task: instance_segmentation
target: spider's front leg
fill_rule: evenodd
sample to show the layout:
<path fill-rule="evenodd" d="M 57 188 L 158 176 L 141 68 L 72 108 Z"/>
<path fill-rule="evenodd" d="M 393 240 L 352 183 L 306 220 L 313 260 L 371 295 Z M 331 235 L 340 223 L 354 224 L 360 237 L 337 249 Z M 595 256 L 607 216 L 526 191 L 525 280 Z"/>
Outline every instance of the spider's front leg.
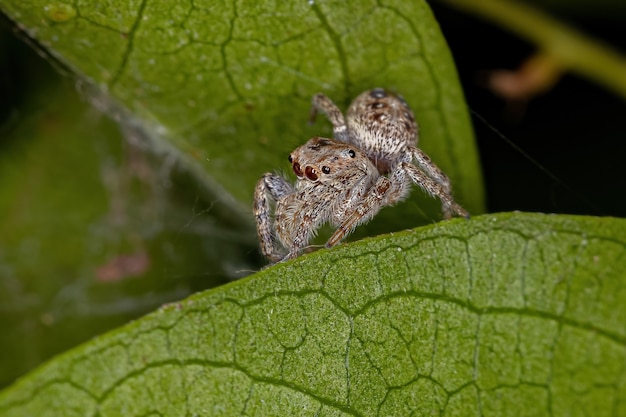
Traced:
<path fill-rule="evenodd" d="M 334 137 L 337 140 L 348 143 L 349 139 L 348 131 L 344 116 L 341 111 L 328 97 L 321 93 L 317 93 L 313 98 L 312 103 L 312 107 L 310 115 L 310 122 L 313 123 L 317 115 L 318 111 L 324 113 L 332 124 Z"/>
<path fill-rule="evenodd" d="M 281 219 L 277 218 L 277 230 L 279 235 L 283 235 L 284 240 L 283 243 L 290 252 L 280 260 L 282 262 L 299 256 L 307 247 L 321 225 L 331 218 L 332 206 L 332 202 L 336 197 L 336 191 L 330 187 L 322 187 L 314 194 L 308 194 L 304 196 L 299 195 L 299 201 L 294 210 L 287 213 L 283 213 Z"/>
<path fill-rule="evenodd" d="M 395 191 L 392 183 L 388 178 L 381 176 L 367 192 L 363 197 L 360 204 L 357 205 L 344 220 L 326 243 L 326 247 L 329 248 L 337 244 L 353 231 L 359 225 L 365 223 L 373 218 L 381 208 L 388 204 L 389 194 Z"/>
<path fill-rule="evenodd" d="M 284 255 L 276 246 L 274 238 L 274 226 L 272 222 L 270 210 L 270 203 L 268 196 L 277 201 L 285 196 L 294 192 L 293 186 L 283 178 L 278 175 L 266 172 L 258 182 L 255 189 L 254 198 L 254 212 L 258 237 L 263 255 L 273 263 L 280 261 Z"/>

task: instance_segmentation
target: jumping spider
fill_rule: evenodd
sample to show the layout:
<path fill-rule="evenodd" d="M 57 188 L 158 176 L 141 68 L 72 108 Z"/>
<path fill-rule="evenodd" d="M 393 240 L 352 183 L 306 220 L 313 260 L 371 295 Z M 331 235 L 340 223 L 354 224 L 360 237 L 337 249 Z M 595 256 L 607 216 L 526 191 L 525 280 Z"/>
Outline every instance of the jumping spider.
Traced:
<path fill-rule="evenodd" d="M 363 93 L 354 100 L 347 111 L 347 123 L 338 107 L 326 95 L 318 94 L 313 97 L 311 120 L 315 119 L 318 111 L 325 113 L 333 125 L 334 139 L 315 137 L 293 151 L 288 158 L 297 177 L 295 186 L 277 174 L 267 173 L 257 183 L 254 199 L 254 210 L 262 253 L 273 263 L 293 258 L 299 255 L 322 224 L 328 222 L 338 228 L 325 245 L 331 248 L 353 231 L 355 227 L 372 219 L 383 207 L 395 204 L 409 195 L 412 182 L 429 194 L 442 200 L 443 217 L 447 219 L 454 215 L 469 217 L 469 213 L 453 200 L 448 178 L 417 145 L 418 129 L 414 116 L 408 105 L 402 98 L 383 89 L 377 88 Z M 274 223 L 271 220 L 269 197 L 276 202 Z M 286 254 L 276 246 L 274 234 L 286 250 Z"/>

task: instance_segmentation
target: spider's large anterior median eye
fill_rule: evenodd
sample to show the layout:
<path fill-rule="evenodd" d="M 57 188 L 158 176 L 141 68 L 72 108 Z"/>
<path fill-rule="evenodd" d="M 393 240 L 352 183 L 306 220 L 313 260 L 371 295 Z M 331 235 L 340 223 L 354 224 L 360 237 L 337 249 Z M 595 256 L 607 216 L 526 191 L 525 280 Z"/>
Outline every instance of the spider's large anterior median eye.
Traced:
<path fill-rule="evenodd" d="M 323 166 L 322 168 L 322 172 L 325 174 L 329 174 L 330 172 L 330 168 L 327 166 Z"/>
<path fill-rule="evenodd" d="M 296 162 L 295 164 L 294 162 L 292 167 L 294 172 L 297 176 L 301 178 L 303 175 L 303 173 L 301 169 L 300 164 Z"/>
<path fill-rule="evenodd" d="M 307 166 L 305 169 L 305 174 L 308 179 L 312 181 L 316 181 L 318 178 L 317 170 L 316 169 L 311 167 L 312 166 Z"/>
<path fill-rule="evenodd" d="M 351 158 L 355 158 L 356 155 L 354 150 L 350 149 L 348 152 L 348 153 Z"/>
<path fill-rule="evenodd" d="M 291 155 L 289 155 L 288 160 L 291 164 L 293 161 L 293 159 Z"/>

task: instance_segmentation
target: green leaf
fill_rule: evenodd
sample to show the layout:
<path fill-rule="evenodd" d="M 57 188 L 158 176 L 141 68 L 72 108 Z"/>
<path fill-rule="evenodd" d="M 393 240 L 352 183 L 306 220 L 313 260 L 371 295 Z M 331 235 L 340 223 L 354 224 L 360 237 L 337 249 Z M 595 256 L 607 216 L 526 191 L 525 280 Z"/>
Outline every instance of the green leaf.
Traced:
<path fill-rule="evenodd" d="M 0 181 L 0 324 L 7 335 L 0 342 L 0 386 L 51 355 L 148 310 L 164 300 L 180 299 L 193 289 L 206 288 L 260 264 L 250 211 L 254 184 L 264 172 L 287 170 L 286 155 L 311 136 L 331 134 L 330 124 L 321 117 L 313 127 L 307 125 L 311 95 L 323 90 L 344 109 L 352 98 L 365 89 L 381 85 L 401 92 L 416 111 L 421 127 L 421 145 L 451 177 L 457 199 L 474 215 L 484 210 L 482 183 L 469 120 L 449 50 L 425 2 L 251 2 L 115 1 L 95 2 L 75 1 L 8 0 L 0 3 L 0 10 L 17 24 L 55 65 L 74 75 L 85 97 L 121 124 L 121 130 L 80 103 L 70 86 L 45 87 L 24 76 L 29 91 L 15 109 L 16 126 L 1 126 Z M 397 230 L 440 219 L 439 204 L 415 190 L 410 201 L 385 210 L 369 225 L 359 228 L 353 237 Z M 150 265 L 139 274 L 114 274 L 120 280 L 105 283 L 98 274 L 102 267 L 114 267 L 128 260 Z M 120 205 L 124 206 L 121 225 L 117 223 Z M 38 73 L 47 67 L 38 61 L 34 66 Z"/>
<path fill-rule="evenodd" d="M 399 415 L 425 414 L 466 415 L 623 415 L 626 411 L 626 376 L 624 372 L 626 353 L 626 275 L 623 266 L 626 255 L 626 220 L 531 214 L 486 215 L 467 221 L 461 219 L 320 251 L 265 270 L 253 276 L 169 306 L 55 359 L 0 394 L 0 414 L 6 416 L 45 415 Z"/>
<path fill-rule="evenodd" d="M 76 75 L 95 84 L 142 122 L 157 146 L 182 158 L 206 187 L 251 225 L 250 209 L 254 184 L 264 172 L 289 168 L 286 159 L 289 152 L 312 136 L 331 135 L 329 123 L 320 119 L 315 126 L 307 126 L 311 96 L 322 90 L 343 108 L 361 91 L 378 86 L 390 88 L 402 93 L 415 111 L 422 131 L 420 145 L 451 178 L 457 198 L 473 214 L 484 211 L 482 181 L 468 116 L 449 50 L 425 1 L 309 1 L 267 2 L 147 1 L 65 2 L 53 0 L 7 0 L 0 7 Z M 369 234 L 412 226 L 440 218 L 438 204 L 416 190 L 411 202 L 385 211 L 368 228 Z M 97 98 L 100 105 L 116 107 L 109 99 Z"/>

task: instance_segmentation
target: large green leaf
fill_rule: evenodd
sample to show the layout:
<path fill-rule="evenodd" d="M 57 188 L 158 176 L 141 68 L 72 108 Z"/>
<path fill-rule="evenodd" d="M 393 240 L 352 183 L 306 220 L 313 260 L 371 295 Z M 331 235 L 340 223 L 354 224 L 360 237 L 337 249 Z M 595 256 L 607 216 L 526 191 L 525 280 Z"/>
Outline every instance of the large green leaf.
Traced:
<path fill-rule="evenodd" d="M 473 214 L 484 211 L 481 177 L 467 112 L 450 54 L 426 3 L 397 1 L 265 1 L 220 2 L 206 1 L 145 1 L 67 2 L 40 0 L 6 0 L 0 7 L 81 79 L 90 80 L 110 97 L 96 99 L 100 105 L 111 109 L 115 100 L 142 122 L 157 147 L 166 149 L 184 159 L 204 184 L 249 222 L 252 188 L 263 172 L 288 168 L 286 157 L 290 151 L 313 135 L 331 135 L 329 123 L 321 120 L 314 126 L 307 126 L 311 95 L 322 90 L 343 107 L 360 92 L 378 85 L 400 91 L 416 111 L 422 134 L 421 145 L 452 178 L 457 197 Z M 393 230 L 421 223 L 415 212 L 421 211 L 421 222 L 439 218 L 437 204 L 415 191 L 413 202 L 385 212 L 370 226 L 370 231 Z"/>
<path fill-rule="evenodd" d="M 457 220 L 317 252 L 277 266 L 240 281 L 169 306 L 57 358 L 0 394 L 0 414 L 7 416 L 86 415 L 399 415 L 625 415 L 626 383 L 626 273 L 623 267 L 626 256 L 626 220 L 525 214 L 504 214 Z"/>

